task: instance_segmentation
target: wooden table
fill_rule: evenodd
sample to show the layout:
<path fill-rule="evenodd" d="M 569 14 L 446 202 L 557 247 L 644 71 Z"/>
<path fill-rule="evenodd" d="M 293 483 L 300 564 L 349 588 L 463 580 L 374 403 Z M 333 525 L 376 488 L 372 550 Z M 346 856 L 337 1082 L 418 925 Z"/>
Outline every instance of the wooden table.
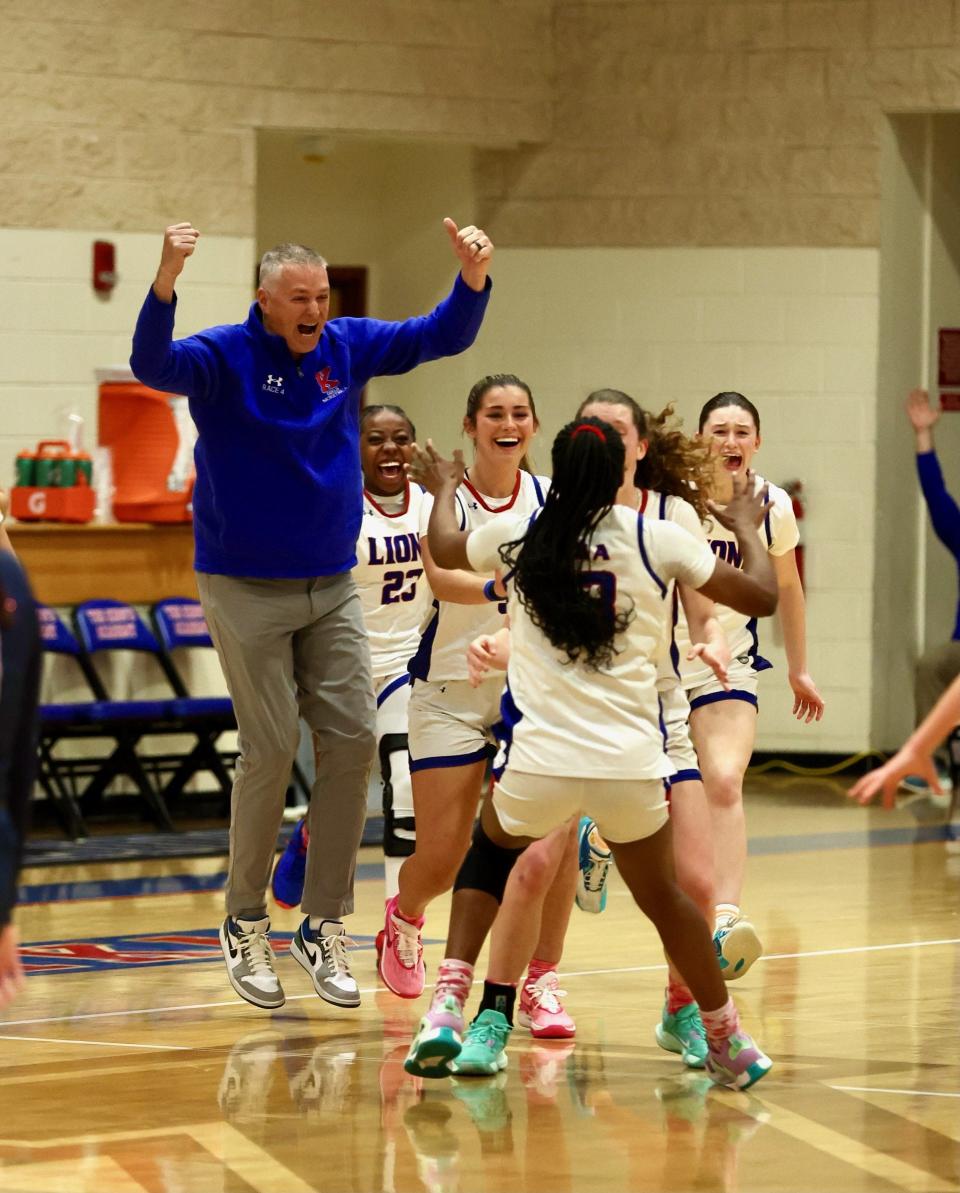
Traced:
<path fill-rule="evenodd" d="M 37 598 L 48 605 L 71 605 L 87 599 L 108 598 L 144 604 L 170 596 L 197 596 L 193 564 L 193 528 L 191 523 L 162 524 L 126 523 L 95 524 L 33 523 L 8 520 L 7 525 L 11 542 L 29 575 Z"/>

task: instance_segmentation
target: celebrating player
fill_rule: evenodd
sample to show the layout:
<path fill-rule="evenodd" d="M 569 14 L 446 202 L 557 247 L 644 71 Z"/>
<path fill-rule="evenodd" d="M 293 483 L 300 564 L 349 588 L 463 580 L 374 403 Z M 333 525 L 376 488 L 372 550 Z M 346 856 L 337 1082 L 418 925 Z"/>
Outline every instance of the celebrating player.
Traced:
<path fill-rule="evenodd" d="M 707 1068 L 716 1082 L 746 1088 L 767 1073 L 771 1062 L 740 1029 L 737 1013 L 716 967 L 708 928 L 700 912 L 676 884 L 663 780 L 671 769 L 664 754 L 656 693 L 656 659 L 665 642 L 667 582 L 675 578 L 751 616 L 767 615 L 776 608 L 777 588 L 769 557 L 752 530 L 766 514 L 765 493 L 748 495 L 742 483 L 725 510 L 713 509 L 716 518 L 744 538 L 742 571 L 730 567 L 676 525 L 645 520 L 643 515 L 614 503 L 624 475 L 624 446 L 616 430 L 598 419 L 582 418 L 562 429 L 553 446 L 553 480 L 543 510 L 465 531 L 456 514 L 456 492 L 462 477 L 462 463 L 442 461 L 432 449 L 414 459 L 413 474 L 436 496 L 427 530 L 435 559 L 441 566 L 488 571 L 499 564 L 508 570 L 512 642 L 494 793 L 486 799 L 454 892 L 446 959 L 439 966 L 434 996 L 405 1062 L 409 1072 L 444 1077 L 462 1047 L 463 1009 L 476 958 L 495 915 L 511 868 L 521 848 L 583 810 L 595 819 L 633 896 L 654 923 L 668 952 L 700 1004 L 708 1041 Z"/>

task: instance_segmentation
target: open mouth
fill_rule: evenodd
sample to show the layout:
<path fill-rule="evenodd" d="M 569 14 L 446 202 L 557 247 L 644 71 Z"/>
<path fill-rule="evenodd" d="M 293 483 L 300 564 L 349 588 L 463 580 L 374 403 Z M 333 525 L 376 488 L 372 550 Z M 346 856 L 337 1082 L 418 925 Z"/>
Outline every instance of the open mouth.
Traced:
<path fill-rule="evenodd" d="M 514 436 L 512 437 L 501 437 L 494 440 L 497 446 L 507 450 L 511 450 L 515 448 L 519 445 L 520 441 L 519 437 Z"/>
<path fill-rule="evenodd" d="M 731 454 L 722 456 L 724 470 L 731 472 L 735 472 L 739 471 L 743 463 L 743 457 L 739 454 Z"/>
<path fill-rule="evenodd" d="M 396 461 L 382 463 L 378 465 L 378 470 L 382 477 L 389 480 L 398 478 L 403 475 L 403 468 L 401 463 Z"/>
<path fill-rule="evenodd" d="M 297 329 L 300 334 L 308 337 L 315 334 L 319 325 L 317 322 L 312 324 L 298 324 Z"/>

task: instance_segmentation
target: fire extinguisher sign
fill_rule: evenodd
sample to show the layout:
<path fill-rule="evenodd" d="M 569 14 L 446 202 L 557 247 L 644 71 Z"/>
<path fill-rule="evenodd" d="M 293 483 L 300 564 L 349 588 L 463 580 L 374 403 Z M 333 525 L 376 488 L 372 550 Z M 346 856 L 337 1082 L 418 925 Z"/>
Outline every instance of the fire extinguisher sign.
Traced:
<path fill-rule="evenodd" d="M 801 585 L 805 585 L 804 556 L 804 548 L 802 530 L 802 523 L 805 516 L 805 500 L 803 494 L 803 482 L 797 479 L 783 483 L 783 487 L 791 500 L 794 515 L 796 519 L 800 536 L 795 551 L 795 557 Z"/>
<path fill-rule="evenodd" d="M 960 328 L 940 328 L 938 332 L 938 381 L 940 389 L 940 408 L 945 411 L 960 411 Z"/>

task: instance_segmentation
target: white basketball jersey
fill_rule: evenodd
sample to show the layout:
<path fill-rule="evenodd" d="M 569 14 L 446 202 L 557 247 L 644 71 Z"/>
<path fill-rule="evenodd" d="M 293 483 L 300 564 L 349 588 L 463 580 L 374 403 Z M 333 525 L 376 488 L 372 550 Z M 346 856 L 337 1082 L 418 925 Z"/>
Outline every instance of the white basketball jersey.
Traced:
<path fill-rule="evenodd" d="M 421 559 L 419 537 L 421 510 L 426 494 L 419 485 L 408 485 L 405 493 L 396 498 L 380 497 L 364 490 L 362 523 L 356 550 L 358 561 L 353 573 L 360 596 L 371 651 L 374 680 L 404 672 L 419 643 L 421 625 L 432 598 Z"/>
<path fill-rule="evenodd" d="M 783 489 L 756 476 L 755 491 L 767 483 L 769 488 L 769 500 L 773 503 L 757 532 L 770 554 L 776 556 L 785 555 L 797 546 L 799 533 L 790 496 Z M 732 657 L 751 664 L 756 671 L 768 670 L 772 665 L 758 654 L 757 621 L 718 603 L 716 615 L 726 635 Z M 684 688 L 689 690 L 709 681 L 714 673 L 698 659 L 688 662 L 686 658 L 690 645 L 689 631 L 681 608 L 676 629 L 676 644 L 679 651 L 681 681 Z M 709 518 L 704 527 L 710 547 L 716 556 L 737 568 L 741 568 L 741 556 L 736 537 L 713 518 Z"/>
<path fill-rule="evenodd" d="M 595 671 L 582 662 L 571 663 L 534 624 L 509 584 L 511 647 L 507 686 L 502 703 L 502 751 L 496 763 L 524 773 L 625 779 L 666 777 L 674 770 L 665 755 L 656 682 L 656 658 L 664 645 L 667 631 L 666 608 L 670 580 L 679 579 L 697 588 L 706 583 L 716 565 L 710 549 L 675 524 L 649 519 L 623 506 L 614 506 L 592 534 L 588 549 L 590 564 L 582 579 L 619 611 L 632 610 L 632 620 L 616 640 L 617 652 L 608 666 Z M 481 527 L 468 538 L 467 551 L 472 567 L 482 571 L 498 558 L 497 547 L 526 531 L 522 520 Z"/>
<path fill-rule="evenodd" d="M 644 490 L 639 511 L 648 519 L 668 520 L 684 528 L 699 542 L 706 544 L 707 538 L 696 511 L 689 502 L 680 497 L 666 494 L 653 490 Z M 667 608 L 667 635 L 665 648 L 658 660 L 658 689 L 662 691 L 680 682 L 679 655 L 675 629 L 682 608 L 675 584 L 671 582 Z"/>
<path fill-rule="evenodd" d="M 469 678 L 465 651 L 476 636 L 496 633 L 506 622 L 507 601 L 467 605 L 434 599 L 433 606 L 423 626 L 419 649 L 409 665 L 414 678 L 435 681 L 462 680 Z M 473 531 L 492 522 L 503 521 L 512 526 L 525 523 L 527 517 L 542 506 L 549 486 L 549 479 L 519 470 L 513 495 L 509 498 L 494 498 L 478 493 L 467 477 L 456 492 L 458 524 L 461 530 Z M 432 499 L 428 494 L 422 506 L 420 533 L 426 536 Z M 495 570 L 502 567 L 497 557 L 489 566 L 477 570 L 484 578 L 493 579 Z"/>

